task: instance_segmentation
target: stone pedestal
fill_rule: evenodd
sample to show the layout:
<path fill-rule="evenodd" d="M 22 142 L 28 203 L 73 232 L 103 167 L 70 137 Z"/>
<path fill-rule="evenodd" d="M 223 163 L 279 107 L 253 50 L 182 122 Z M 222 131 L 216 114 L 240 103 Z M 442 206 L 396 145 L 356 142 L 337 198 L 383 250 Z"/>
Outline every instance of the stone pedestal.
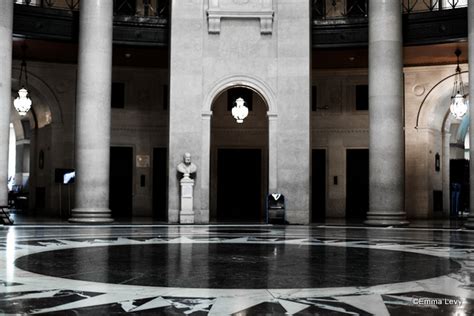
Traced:
<path fill-rule="evenodd" d="M 180 212 L 180 224 L 194 224 L 193 200 L 193 194 L 194 180 L 190 178 L 185 176 L 180 181 L 181 190 L 180 193 L 180 203 L 181 207 Z"/>

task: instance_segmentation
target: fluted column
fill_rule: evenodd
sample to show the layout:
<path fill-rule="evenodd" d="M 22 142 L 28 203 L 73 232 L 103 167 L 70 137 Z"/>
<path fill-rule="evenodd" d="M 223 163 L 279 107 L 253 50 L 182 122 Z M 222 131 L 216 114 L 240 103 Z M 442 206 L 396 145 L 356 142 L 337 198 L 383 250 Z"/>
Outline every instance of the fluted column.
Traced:
<path fill-rule="evenodd" d="M 403 65 L 402 42 L 402 21 L 401 2 L 389 0 L 369 0 L 369 122 L 369 210 L 366 221 L 367 225 L 387 226 L 392 225 L 404 225 L 408 224 L 404 210 L 404 147 L 403 112 Z"/>
<path fill-rule="evenodd" d="M 11 94 L 12 51 L 12 38 L 13 16 L 13 0 L 0 1 L 0 205 L 4 206 L 8 204 L 8 189 L 7 185 L 8 173 L 8 157 L 10 124 Z"/>
<path fill-rule="evenodd" d="M 70 221 L 75 222 L 113 222 L 109 205 L 110 136 L 111 110 L 112 41 L 113 13 L 113 1 L 107 0 L 81 0 L 80 15 L 78 66 L 76 117 L 76 141 L 75 145 L 76 173 L 75 204 Z"/>
<path fill-rule="evenodd" d="M 471 100 L 470 105 L 469 111 L 470 123 L 469 127 L 470 155 L 470 210 L 468 219 L 465 225 L 465 227 L 470 229 L 474 229 L 474 100 Z M 469 95 L 474 97 L 474 67 L 472 66 L 474 63 L 474 21 L 471 19 L 474 19 L 474 2 L 470 1 L 468 5 L 468 43 L 469 47 L 468 51 L 469 69 Z"/>

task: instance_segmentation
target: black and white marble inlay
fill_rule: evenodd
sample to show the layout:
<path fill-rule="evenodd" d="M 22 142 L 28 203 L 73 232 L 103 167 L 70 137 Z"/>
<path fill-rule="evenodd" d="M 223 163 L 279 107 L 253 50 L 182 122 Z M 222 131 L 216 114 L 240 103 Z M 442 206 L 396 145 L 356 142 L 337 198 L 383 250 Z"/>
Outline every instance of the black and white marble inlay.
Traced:
<path fill-rule="evenodd" d="M 0 266 L 6 268 L 0 270 L 0 313 L 11 314 L 92 315 L 128 314 L 136 315 L 382 315 L 473 315 L 474 233 L 459 230 L 328 228 L 296 227 L 221 227 L 197 226 L 138 227 L 88 226 L 80 227 L 31 229 L 13 227 L 0 229 Z"/>
<path fill-rule="evenodd" d="M 49 308 L 81 300 L 99 295 L 101 293 L 83 292 L 64 290 L 51 290 L 47 291 L 34 291 L 20 292 L 0 293 L 0 313 L 9 314 L 25 314 L 23 313 L 31 314 L 46 308 Z"/>
<path fill-rule="evenodd" d="M 366 286 L 426 279 L 448 274 L 459 270 L 461 266 L 452 260 L 415 253 L 355 247 L 337 247 L 325 245 L 299 244 L 244 243 L 208 242 L 201 241 L 193 243 L 171 243 L 143 244 L 73 248 L 42 252 L 21 257 L 15 261 L 15 265 L 21 269 L 39 274 L 71 279 L 97 282 L 152 286 L 199 288 L 275 289 L 279 288 L 320 288 L 358 286 Z"/>

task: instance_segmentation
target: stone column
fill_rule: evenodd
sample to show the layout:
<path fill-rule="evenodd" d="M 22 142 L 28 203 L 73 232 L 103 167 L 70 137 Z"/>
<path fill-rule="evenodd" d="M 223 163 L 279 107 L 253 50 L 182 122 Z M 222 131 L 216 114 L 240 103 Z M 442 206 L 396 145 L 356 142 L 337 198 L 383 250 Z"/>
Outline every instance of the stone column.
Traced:
<path fill-rule="evenodd" d="M 370 122 L 369 129 L 369 210 L 365 224 L 383 226 L 408 224 L 404 210 L 404 141 L 403 118 L 403 65 L 402 42 L 402 14 L 400 1 L 391 1 L 369 0 L 369 118 Z"/>
<path fill-rule="evenodd" d="M 7 185 L 8 173 L 8 161 L 9 141 L 10 123 L 11 95 L 11 83 L 12 61 L 12 39 L 13 17 L 13 1 L 0 1 L 0 205 L 8 205 L 8 189 Z"/>
<path fill-rule="evenodd" d="M 474 229 L 474 101 L 471 99 L 469 111 L 470 115 L 469 135 L 470 147 L 470 210 L 468 219 L 465 224 L 465 228 Z M 469 47 L 468 51 L 469 55 L 468 57 L 469 63 L 469 95 L 472 96 L 474 95 L 474 67 L 472 67 L 474 60 L 474 21 L 471 19 L 474 19 L 474 2 L 470 1 L 468 5 L 468 43 Z"/>
<path fill-rule="evenodd" d="M 109 208 L 109 184 L 110 150 L 111 100 L 112 50 L 113 1 L 105 0 L 81 0 L 80 18 L 77 92 L 76 119 L 76 141 L 75 145 L 76 175 L 75 207 L 72 211 L 71 222 L 113 222 Z"/>

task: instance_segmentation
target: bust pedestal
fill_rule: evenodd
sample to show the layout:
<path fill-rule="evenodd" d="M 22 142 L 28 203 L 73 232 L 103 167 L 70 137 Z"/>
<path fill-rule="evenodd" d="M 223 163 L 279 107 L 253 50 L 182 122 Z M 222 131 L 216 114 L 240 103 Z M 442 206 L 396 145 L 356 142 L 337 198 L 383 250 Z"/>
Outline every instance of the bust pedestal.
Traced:
<path fill-rule="evenodd" d="M 193 200 L 193 192 L 194 180 L 186 176 L 184 176 L 180 181 L 181 190 L 180 203 L 181 201 L 180 220 L 180 224 L 194 224 Z"/>

